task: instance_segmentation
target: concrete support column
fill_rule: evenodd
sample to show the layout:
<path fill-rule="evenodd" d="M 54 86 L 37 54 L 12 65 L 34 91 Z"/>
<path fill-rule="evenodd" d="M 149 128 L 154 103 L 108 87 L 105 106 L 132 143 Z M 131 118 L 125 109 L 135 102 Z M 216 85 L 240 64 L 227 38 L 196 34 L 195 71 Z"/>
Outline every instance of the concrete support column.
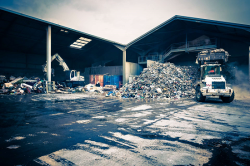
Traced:
<path fill-rule="evenodd" d="M 113 44 L 115 45 L 114 46 L 121 50 L 123 53 L 123 86 L 126 84 L 127 80 L 127 72 L 126 69 L 127 71 L 126 66 L 126 47 L 118 45 Z"/>
<path fill-rule="evenodd" d="M 123 53 L 123 87 L 126 83 L 126 51 L 124 48 Z"/>
<path fill-rule="evenodd" d="M 46 48 L 46 52 L 47 68 L 47 81 L 51 81 L 51 27 L 49 24 L 47 30 L 47 35 Z"/>

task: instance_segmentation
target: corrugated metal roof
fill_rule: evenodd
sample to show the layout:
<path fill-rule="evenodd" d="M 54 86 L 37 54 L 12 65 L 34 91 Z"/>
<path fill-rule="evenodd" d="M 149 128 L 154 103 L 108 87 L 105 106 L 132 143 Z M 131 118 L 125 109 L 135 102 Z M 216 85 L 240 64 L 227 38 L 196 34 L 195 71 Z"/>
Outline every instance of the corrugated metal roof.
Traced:
<path fill-rule="evenodd" d="M 0 11 L 1 10 L 20 16 L 30 19 L 34 21 L 35 24 L 35 22 L 39 23 L 38 22 L 49 25 L 63 29 L 77 33 L 81 35 L 83 35 L 91 39 L 96 39 L 101 41 L 111 43 L 109 44 L 114 44 L 122 46 L 123 46 L 125 45 L 117 42 L 116 42 L 106 39 L 99 37 L 83 32 L 67 27 L 57 24 L 47 21 L 37 18 L 27 15 L 17 12 L 4 8 L 0 7 Z"/>
<path fill-rule="evenodd" d="M 45 56 L 45 47 L 46 37 L 45 32 L 48 25 L 52 25 L 52 53 L 62 49 L 62 53 L 66 55 L 78 55 L 82 57 L 84 55 L 94 58 L 92 55 L 101 56 L 103 52 L 112 49 L 116 49 L 115 46 L 120 49 L 127 48 L 135 49 L 139 52 L 148 52 L 156 50 L 157 51 L 163 51 L 167 45 L 168 46 L 174 42 L 183 42 L 183 36 L 186 36 L 186 29 L 190 28 L 190 32 L 198 34 L 215 36 L 225 35 L 230 36 L 235 39 L 243 39 L 249 41 L 250 33 L 250 25 L 234 23 L 212 20 L 197 18 L 182 16 L 177 15 L 164 22 L 156 27 L 132 41 L 126 45 L 122 44 L 102 38 L 86 33 L 60 25 L 16 12 L 6 9 L 0 7 L 0 15 L 2 13 L 0 20 L 0 37 L 1 49 L 7 49 L 17 51 L 27 51 L 35 53 L 44 54 Z M 80 37 L 85 37 L 93 40 L 81 50 L 75 50 L 69 47 L 72 43 Z M 66 30 L 71 33 L 64 33 L 60 32 L 61 29 Z M 15 43 L 15 47 L 11 46 L 12 42 Z M 198 36 L 193 36 L 193 38 L 200 37 Z"/>
<path fill-rule="evenodd" d="M 221 26 L 226 27 L 239 29 L 246 30 L 248 32 L 250 32 L 250 25 L 249 25 L 234 23 L 220 21 L 212 20 L 198 18 L 190 17 L 176 15 L 176 16 L 173 17 L 159 25 L 146 33 L 137 38 L 126 45 L 126 49 L 127 48 L 139 41 L 153 33 L 162 28 L 169 25 L 172 22 L 176 20 L 188 21 L 189 22 L 194 22 L 202 24 L 207 24 Z"/>

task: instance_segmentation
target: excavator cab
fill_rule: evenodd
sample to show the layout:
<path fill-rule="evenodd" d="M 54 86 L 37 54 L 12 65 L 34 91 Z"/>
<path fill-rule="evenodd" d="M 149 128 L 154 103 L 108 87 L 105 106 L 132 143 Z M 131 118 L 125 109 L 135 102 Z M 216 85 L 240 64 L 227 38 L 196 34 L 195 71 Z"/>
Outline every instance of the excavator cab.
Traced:
<path fill-rule="evenodd" d="M 71 69 L 70 76 L 70 81 L 84 81 L 84 76 L 80 76 L 80 71 L 72 70 Z"/>
<path fill-rule="evenodd" d="M 70 80 L 71 80 L 76 77 L 76 70 L 71 70 L 70 75 Z"/>
<path fill-rule="evenodd" d="M 51 63 L 53 60 L 57 60 L 59 63 L 59 65 L 63 67 L 63 71 L 65 72 L 65 79 L 64 79 L 69 87 L 80 86 L 78 85 L 84 86 L 84 76 L 80 76 L 80 71 L 72 70 L 69 69 L 67 65 L 64 61 L 59 54 L 55 53 L 57 54 L 54 54 L 51 58 Z M 43 65 L 43 71 L 46 72 L 47 72 L 47 64 Z"/>

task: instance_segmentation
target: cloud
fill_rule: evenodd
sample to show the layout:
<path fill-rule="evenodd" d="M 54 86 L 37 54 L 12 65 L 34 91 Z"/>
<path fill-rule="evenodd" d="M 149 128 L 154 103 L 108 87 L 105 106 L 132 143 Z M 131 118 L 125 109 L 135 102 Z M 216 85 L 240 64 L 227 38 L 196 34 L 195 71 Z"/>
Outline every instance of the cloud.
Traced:
<path fill-rule="evenodd" d="M 82 11 L 89 11 L 91 12 L 101 10 L 100 6 L 98 5 L 100 4 L 95 1 L 91 0 L 80 1 L 82 0 L 78 0 L 76 1 L 72 1 L 67 5 L 70 5 L 77 10 Z"/>

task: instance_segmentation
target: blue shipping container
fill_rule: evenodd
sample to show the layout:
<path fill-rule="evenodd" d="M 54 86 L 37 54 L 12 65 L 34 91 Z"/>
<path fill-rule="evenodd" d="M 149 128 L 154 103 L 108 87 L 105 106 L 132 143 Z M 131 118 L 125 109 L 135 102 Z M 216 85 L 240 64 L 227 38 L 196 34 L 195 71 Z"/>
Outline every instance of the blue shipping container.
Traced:
<path fill-rule="evenodd" d="M 104 75 L 103 80 L 104 87 L 106 85 L 110 85 L 110 75 Z"/>
<path fill-rule="evenodd" d="M 120 88 L 122 84 L 122 76 L 120 75 L 104 75 L 104 86 L 107 85 L 116 85 L 117 88 Z"/>

